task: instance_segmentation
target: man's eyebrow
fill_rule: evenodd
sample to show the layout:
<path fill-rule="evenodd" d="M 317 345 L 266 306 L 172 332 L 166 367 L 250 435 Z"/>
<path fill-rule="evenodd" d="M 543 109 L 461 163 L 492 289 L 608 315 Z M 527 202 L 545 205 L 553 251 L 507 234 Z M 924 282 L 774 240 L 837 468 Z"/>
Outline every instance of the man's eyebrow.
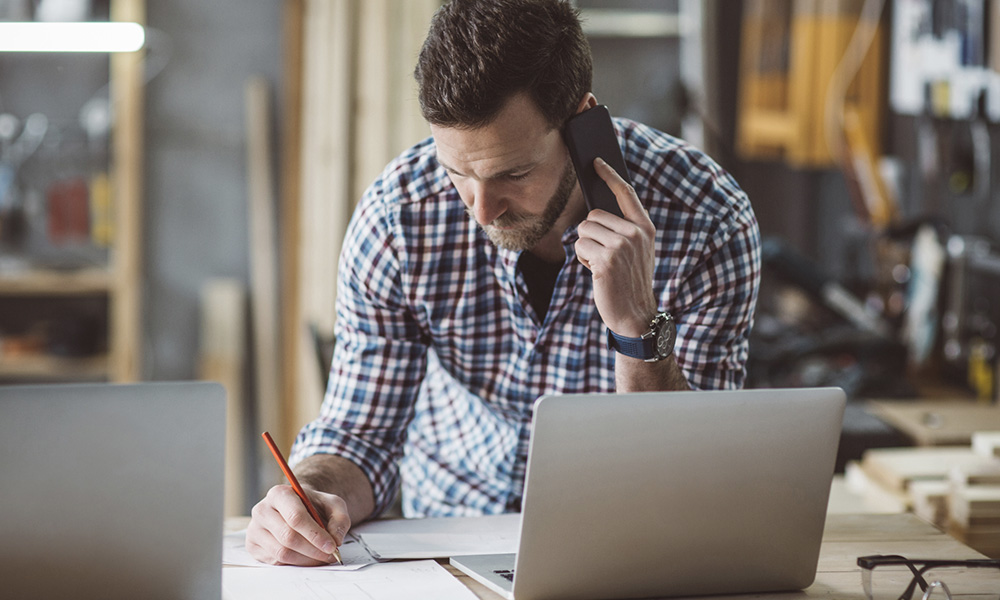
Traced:
<path fill-rule="evenodd" d="M 539 163 L 535 162 L 530 162 L 517 165 L 494 174 L 490 175 L 487 179 L 497 179 L 509 176 L 516 173 L 527 171 L 534 168 Z M 438 162 L 446 171 L 460 175 L 462 175 L 462 172 L 448 165 L 438 157 Z"/>
<path fill-rule="evenodd" d="M 437 158 L 438 163 L 446 170 L 446 171 L 454 173 L 459 173 L 457 170 L 452 167 L 451 167 L 438 157 Z"/>

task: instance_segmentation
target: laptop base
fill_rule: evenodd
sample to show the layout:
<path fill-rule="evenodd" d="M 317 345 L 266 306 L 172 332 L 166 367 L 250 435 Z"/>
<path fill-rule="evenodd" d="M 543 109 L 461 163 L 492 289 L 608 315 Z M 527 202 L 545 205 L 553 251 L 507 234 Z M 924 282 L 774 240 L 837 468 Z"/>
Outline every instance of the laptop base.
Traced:
<path fill-rule="evenodd" d="M 450 564 L 491 590 L 509 599 L 513 599 L 513 572 L 515 564 L 516 554 L 497 554 L 462 556 L 450 557 Z"/>

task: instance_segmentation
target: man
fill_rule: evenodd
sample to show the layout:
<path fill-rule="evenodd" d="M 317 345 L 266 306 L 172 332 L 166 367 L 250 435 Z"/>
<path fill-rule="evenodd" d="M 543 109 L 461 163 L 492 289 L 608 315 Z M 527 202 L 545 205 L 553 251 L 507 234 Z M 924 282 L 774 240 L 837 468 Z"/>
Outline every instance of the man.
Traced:
<path fill-rule="evenodd" d="M 453 0 L 436 14 L 416 67 L 422 110 L 433 136 L 399 156 L 369 188 L 354 214 L 342 251 L 337 306 L 337 343 L 330 382 L 319 418 L 301 431 L 291 454 L 296 473 L 328 525 L 325 530 L 313 522 L 289 486 L 275 486 L 254 509 L 246 546 L 258 560 L 280 564 L 317 565 L 329 562 L 351 525 L 381 513 L 392 501 L 400 480 L 406 516 L 475 515 L 520 510 L 532 404 L 542 394 L 740 387 L 759 278 L 759 232 L 748 201 L 735 182 L 704 154 L 676 139 L 629 120 L 615 122 L 635 189 L 599 160 L 594 168 L 614 192 L 625 218 L 586 208 L 561 131 L 568 118 L 597 104 L 591 89 L 591 57 L 574 8 L 559 0 Z M 664 334 L 676 323 L 676 347 L 650 348 L 638 339 L 649 332 Z"/>

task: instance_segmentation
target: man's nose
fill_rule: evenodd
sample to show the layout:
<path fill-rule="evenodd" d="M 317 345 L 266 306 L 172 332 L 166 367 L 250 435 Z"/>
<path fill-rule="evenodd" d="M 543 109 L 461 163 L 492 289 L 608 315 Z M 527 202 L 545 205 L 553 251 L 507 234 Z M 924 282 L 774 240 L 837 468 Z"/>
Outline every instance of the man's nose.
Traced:
<path fill-rule="evenodd" d="M 487 225 L 491 223 L 506 211 L 506 204 L 496 187 L 489 182 L 484 182 L 480 181 L 473 184 L 473 198 L 472 213 L 477 222 L 481 225 Z"/>

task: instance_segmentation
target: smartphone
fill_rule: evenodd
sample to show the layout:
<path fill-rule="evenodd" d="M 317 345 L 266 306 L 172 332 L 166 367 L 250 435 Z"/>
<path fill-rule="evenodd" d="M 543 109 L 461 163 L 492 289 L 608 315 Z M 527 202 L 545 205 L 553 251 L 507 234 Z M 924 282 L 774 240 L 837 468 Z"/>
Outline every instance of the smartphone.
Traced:
<path fill-rule="evenodd" d="M 596 171 L 593 164 L 596 157 L 600 157 L 606 162 L 627 182 L 631 182 L 608 109 L 603 105 L 598 105 L 576 115 L 567 122 L 563 134 L 587 205 L 590 210 L 600 209 L 623 218 L 616 196 Z"/>

